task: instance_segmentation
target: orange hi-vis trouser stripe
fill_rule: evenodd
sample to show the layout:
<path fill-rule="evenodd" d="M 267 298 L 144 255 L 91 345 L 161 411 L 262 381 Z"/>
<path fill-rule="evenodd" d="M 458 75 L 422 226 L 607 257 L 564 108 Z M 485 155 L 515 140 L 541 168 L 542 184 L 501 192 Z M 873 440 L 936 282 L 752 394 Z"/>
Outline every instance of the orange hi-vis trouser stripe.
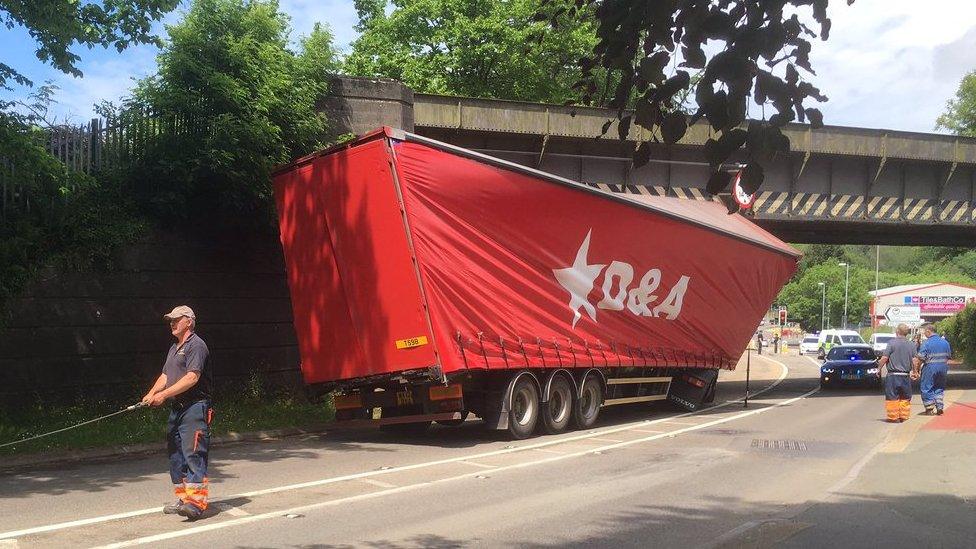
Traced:
<path fill-rule="evenodd" d="M 890 421 L 897 421 L 900 419 L 906 420 L 910 418 L 910 411 L 911 409 L 910 400 L 906 399 L 900 399 L 898 400 L 886 400 L 885 405 L 887 420 Z"/>
<path fill-rule="evenodd" d="M 209 491 L 208 488 L 208 479 L 204 479 L 204 483 L 185 483 L 185 491 L 186 495 L 184 501 L 193 505 L 202 510 L 206 510 L 208 506 Z"/>
<path fill-rule="evenodd" d="M 174 484 L 174 491 L 176 496 L 180 501 L 185 503 L 187 498 L 185 484 L 185 479 L 183 484 Z"/>

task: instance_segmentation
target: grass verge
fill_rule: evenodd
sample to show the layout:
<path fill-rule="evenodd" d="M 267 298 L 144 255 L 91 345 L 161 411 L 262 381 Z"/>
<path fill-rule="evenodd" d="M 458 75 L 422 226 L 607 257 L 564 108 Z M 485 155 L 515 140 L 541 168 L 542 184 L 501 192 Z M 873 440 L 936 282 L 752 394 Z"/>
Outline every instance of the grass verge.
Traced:
<path fill-rule="evenodd" d="M 141 408 L 89 425 L 26 443 L 0 448 L 0 456 L 25 455 L 41 452 L 64 451 L 94 448 L 121 448 L 135 444 L 165 441 L 169 407 L 165 405 L 159 408 Z M 259 431 L 321 424 L 332 420 L 334 414 L 330 403 L 312 404 L 303 397 L 285 393 L 259 398 L 245 393 L 217 400 L 214 405 L 213 437 L 233 432 Z M 59 429 L 115 411 L 120 408 L 103 402 L 84 402 L 71 405 L 51 406 L 38 403 L 21 410 L 0 412 L 0 444 Z"/>

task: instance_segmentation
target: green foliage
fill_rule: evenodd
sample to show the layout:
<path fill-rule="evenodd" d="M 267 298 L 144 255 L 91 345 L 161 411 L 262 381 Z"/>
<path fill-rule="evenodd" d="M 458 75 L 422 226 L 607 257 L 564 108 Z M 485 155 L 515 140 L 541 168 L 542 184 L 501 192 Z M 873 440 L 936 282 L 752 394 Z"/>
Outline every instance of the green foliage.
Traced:
<path fill-rule="evenodd" d="M 822 291 L 817 282 L 824 282 L 826 286 L 826 307 L 828 311 L 826 325 L 830 327 L 841 327 L 844 309 L 845 287 L 845 268 L 838 265 L 836 260 L 832 259 L 826 262 L 811 266 L 785 286 L 777 299 L 778 304 L 787 306 L 790 320 L 798 322 L 806 331 L 818 331 L 821 325 Z M 848 325 L 854 326 L 867 314 L 870 300 L 869 290 L 873 288 L 874 272 L 852 266 L 850 273 L 848 304 Z"/>
<path fill-rule="evenodd" d="M 169 41 L 158 57 L 158 74 L 140 81 L 126 110 L 150 113 L 167 125 L 182 121 L 180 128 L 163 131 L 151 143 L 142 163 L 130 174 L 134 182 L 151 181 L 154 185 L 133 185 L 141 204 L 149 206 L 154 217 L 177 220 L 222 214 L 222 220 L 244 225 L 266 218 L 270 213 L 270 171 L 275 166 L 320 147 L 325 134 L 325 118 L 315 111 L 315 103 L 326 93 L 329 74 L 338 64 L 330 33 L 320 26 L 302 41 L 302 49 L 297 55 L 288 49 L 289 23 L 274 0 L 195 0 L 183 20 L 168 28 Z"/>
<path fill-rule="evenodd" d="M 16 189 L 22 199 L 6 210 L 0 218 L 0 305 L 23 289 L 34 273 L 47 264 L 57 263 L 66 268 L 79 269 L 106 262 L 116 245 L 140 233 L 142 223 L 129 213 L 128 202 L 120 187 L 109 179 L 99 181 L 82 173 L 72 171 L 45 150 L 44 144 L 49 134 L 37 126 L 36 115 L 23 115 L 0 109 L 0 158 L 5 158 L 10 170 L 0 176 L 8 187 Z M 50 101 L 50 96 L 43 92 L 33 98 L 43 112 L 44 101 Z"/>
<path fill-rule="evenodd" d="M 706 189 L 715 194 L 728 188 L 732 177 L 721 167 L 743 148 L 747 165 L 742 173 L 742 186 L 748 194 L 758 189 L 773 159 L 790 152 L 790 139 L 780 130 L 791 121 L 808 122 L 814 127 L 822 126 L 822 115 L 818 109 L 806 107 L 811 100 L 826 101 L 825 95 L 803 78 L 814 73 L 810 60 L 813 38 L 827 39 L 831 24 L 826 12 L 829 0 L 768 0 L 642 2 L 591 0 L 576 0 L 566 16 L 566 4 L 557 1 L 547 2 L 539 16 L 557 30 L 564 29 L 566 20 L 581 12 L 595 14 L 598 43 L 590 54 L 580 60 L 584 104 L 593 99 L 608 70 L 616 83 L 608 106 L 619 109 L 616 115 L 621 127 L 620 138 L 625 139 L 632 123 L 647 129 L 651 138 L 635 150 L 635 166 L 643 165 L 650 159 L 650 140 L 674 144 L 681 140 L 691 123 L 706 119 L 715 134 L 706 141 L 704 151 L 713 171 Z M 749 100 L 776 113 L 766 120 L 749 122 L 747 130 L 740 127 L 746 122 Z M 677 107 L 683 92 L 693 86 L 698 111 L 689 119 Z M 700 80 L 693 84 L 689 70 L 703 70 Z M 635 102 L 634 115 L 622 109 Z"/>
<path fill-rule="evenodd" d="M 557 29 L 545 33 L 546 23 L 534 20 L 543 0 L 503 0 L 488 2 L 477 0 L 394 0 L 392 13 L 385 15 L 386 2 L 382 0 L 357 0 L 356 5 L 360 18 L 358 29 L 362 31 L 346 61 L 345 69 L 349 74 L 398 79 L 418 92 L 557 103 L 580 99 L 580 93 L 572 87 L 581 74 L 577 61 L 596 45 L 593 22 L 582 15 L 571 17 L 564 11 L 560 18 L 564 24 Z"/>
<path fill-rule="evenodd" d="M 157 42 L 150 30 L 150 25 L 179 4 L 179 0 L 112 0 L 101 2 L 84 2 L 65 0 L 0 0 L 0 22 L 7 27 L 23 26 L 38 43 L 36 54 L 38 59 L 74 76 L 81 76 L 81 72 L 75 67 L 80 57 L 70 49 L 78 45 L 115 47 L 119 52 L 133 44 Z M 0 87 L 5 87 L 9 79 L 28 86 L 32 83 L 10 66 L 0 62 Z"/>
<path fill-rule="evenodd" d="M 976 137 L 976 71 L 972 71 L 963 77 L 956 93 L 956 97 L 947 101 L 946 110 L 937 120 L 936 129 L 948 130 L 957 135 Z"/>
<path fill-rule="evenodd" d="M 331 402 L 311 403 L 298 391 L 260 389 L 260 393 L 255 393 L 254 384 L 264 385 L 266 381 L 257 377 L 246 390 L 219 398 L 215 406 L 215 418 L 212 427 L 214 436 L 253 431 L 297 427 L 316 427 L 331 421 L 333 417 Z M 150 443 L 162 444 L 165 440 L 168 407 L 137 410 L 60 434 L 30 442 L 0 449 L 0 456 L 85 448 L 118 448 L 135 444 Z M 39 400 L 32 405 L 8 409 L 0 408 L 0 443 L 8 442 L 54 430 L 118 410 L 119 406 L 110 402 L 81 398 L 69 405 L 59 405 Z"/>
<path fill-rule="evenodd" d="M 776 302 L 789 308 L 791 319 L 797 320 L 806 330 L 820 330 L 821 294 L 817 282 L 827 282 L 827 301 L 830 310 L 829 325 L 836 327 L 840 325 L 843 311 L 844 268 L 837 264 L 845 261 L 851 265 L 849 324 L 855 325 L 869 313 L 870 297 L 867 292 L 875 287 L 876 246 L 846 245 L 802 244 L 797 246 L 805 254 L 792 281 L 786 285 Z M 878 283 L 880 288 L 900 285 L 942 282 L 976 286 L 976 252 L 960 248 L 882 246 L 880 250 L 880 268 Z"/>
<path fill-rule="evenodd" d="M 953 350 L 954 357 L 958 358 L 971 367 L 976 366 L 976 305 L 971 304 L 958 314 L 941 321 L 937 325 L 937 331 L 947 338 Z"/>

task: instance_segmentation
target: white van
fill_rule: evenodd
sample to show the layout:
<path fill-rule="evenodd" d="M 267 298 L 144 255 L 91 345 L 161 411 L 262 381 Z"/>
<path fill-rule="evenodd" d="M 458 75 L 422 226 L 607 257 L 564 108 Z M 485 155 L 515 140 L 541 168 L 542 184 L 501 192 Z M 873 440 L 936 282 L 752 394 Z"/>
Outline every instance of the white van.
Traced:
<path fill-rule="evenodd" d="M 830 349 L 832 347 L 836 345 L 855 344 L 866 344 L 858 332 L 851 330 L 842 330 L 831 329 L 821 331 L 818 336 L 818 357 L 823 358 Z"/>
<path fill-rule="evenodd" d="M 869 342 L 875 352 L 879 354 L 884 352 L 887 346 L 888 342 L 895 338 L 897 334 L 891 333 L 874 333 L 871 337 Z"/>

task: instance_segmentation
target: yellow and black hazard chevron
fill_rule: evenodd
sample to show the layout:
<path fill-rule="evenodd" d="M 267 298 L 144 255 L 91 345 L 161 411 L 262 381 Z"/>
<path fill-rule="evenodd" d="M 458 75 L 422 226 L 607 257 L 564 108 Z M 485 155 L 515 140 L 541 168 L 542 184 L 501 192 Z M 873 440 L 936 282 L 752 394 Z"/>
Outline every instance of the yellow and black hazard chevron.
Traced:
<path fill-rule="evenodd" d="M 860 195 L 844 195 L 836 194 L 831 196 L 829 212 L 830 216 L 835 218 L 850 219 L 856 219 L 864 217 L 864 197 Z"/>
<path fill-rule="evenodd" d="M 901 201 L 900 197 L 893 197 L 875 196 L 868 199 L 866 210 L 866 216 L 868 219 L 881 220 L 889 220 L 894 221 L 900 219 L 901 205 Z"/>
<path fill-rule="evenodd" d="M 785 215 L 789 213 L 789 208 L 790 204 L 788 192 L 768 191 L 760 191 L 753 202 L 752 209 L 755 212 L 770 215 Z"/>
<path fill-rule="evenodd" d="M 829 195 L 816 193 L 794 193 L 791 203 L 791 214 L 795 216 L 825 217 L 829 206 Z"/>
<path fill-rule="evenodd" d="M 678 197 L 676 198 L 699 200 L 710 200 L 705 190 L 703 189 L 691 187 L 682 188 L 678 187 L 674 187 L 671 189 L 673 196 Z"/>
<path fill-rule="evenodd" d="M 902 215 L 902 220 L 914 222 L 930 222 L 934 221 L 935 200 L 929 199 L 907 198 L 903 200 Z"/>
<path fill-rule="evenodd" d="M 969 223 L 972 215 L 970 202 L 962 200 L 942 200 L 940 206 L 938 220 L 943 223 Z"/>
<path fill-rule="evenodd" d="M 599 183 L 587 183 L 587 185 L 598 188 L 602 190 L 615 193 L 632 194 L 639 194 L 653 196 L 665 196 L 667 193 L 667 189 L 665 186 L 643 185 L 627 185 Z"/>

